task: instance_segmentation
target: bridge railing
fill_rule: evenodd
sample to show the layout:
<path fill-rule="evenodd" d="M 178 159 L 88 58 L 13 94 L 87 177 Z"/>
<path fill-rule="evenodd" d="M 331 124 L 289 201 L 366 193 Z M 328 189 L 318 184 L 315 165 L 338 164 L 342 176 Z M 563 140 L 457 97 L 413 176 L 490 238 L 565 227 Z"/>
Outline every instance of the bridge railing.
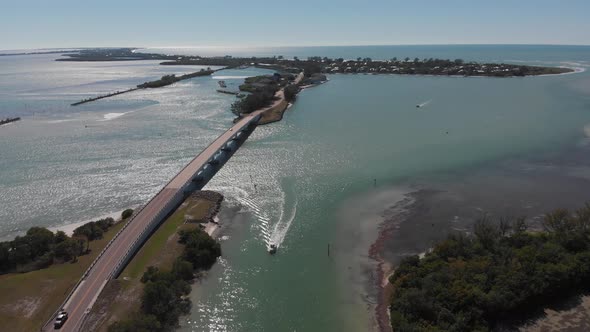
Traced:
<path fill-rule="evenodd" d="M 121 258 L 118 262 L 115 269 L 110 273 L 109 278 L 113 278 L 117 276 L 128 262 L 128 261 L 138 249 L 147 237 L 169 212 L 170 207 L 169 205 L 184 196 L 184 192 L 192 181 L 192 176 L 166 204 L 163 208 L 160 209 L 142 230 L 140 234 L 129 247 L 125 254 Z M 197 174 L 207 167 L 208 163 L 215 159 L 219 151 L 217 151 L 208 161 L 194 173 Z M 200 154 L 198 154 L 177 173 L 178 174 L 182 173 L 192 162 L 200 156 Z M 247 122 L 244 126 L 249 126 L 253 122 L 258 122 L 261 116 L 258 115 Z M 228 139 L 231 140 L 239 135 L 242 131 L 238 131 Z M 204 151 L 217 141 L 223 134 L 222 134 L 205 148 Z M 173 177 L 160 191 L 158 194 L 164 190 L 174 179 Z"/>

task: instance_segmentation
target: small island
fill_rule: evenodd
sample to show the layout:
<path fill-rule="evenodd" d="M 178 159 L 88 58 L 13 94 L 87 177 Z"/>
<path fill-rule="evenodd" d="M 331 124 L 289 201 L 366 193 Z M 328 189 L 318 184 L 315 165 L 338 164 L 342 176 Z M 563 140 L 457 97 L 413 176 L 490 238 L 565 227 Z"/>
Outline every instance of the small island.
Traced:
<path fill-rule="evenodd" d="M 301 89 L 300 85 L 304 82 L 305 77 L 303 71 L 296 76 L 288 72 L 278 72 L 271 75 L 265 75 L 246 78 L 244 84 L 240 85 L 239 90 L 248 93 L 239 100 L 232 104 L 231 111 L 238 117 L 233 121 L 236 122 L 244 116 L 256 111 L 261 111 L 262 115 L 259 125 L 273 123 L 281 120 L 290 103 L 294 102 L 296 96 Z"/>
<path fill-rule="evenodd" d="M 252 65 L 262 68 L 295 72 L 304 70 L 307 77 L 314 73 L 335 74 L 383 74 L 416 75 L 454 76 L 517 77 L 561 74 L 574 72 L 572 68 L 534 66 L 498 63 L 490 63 L 468 62 L 461 59 L 439 59 L 431 58 L 425 59 L 413 58 L 399 59 L 395 57 L 388 60 L 374 60 L 370 58 L 360 58 L 346 60 L 342 58 L 333 59 L 326 57 L 309 57 L 305 60 L 301 60 L 296 57 L 292 59 L 285 59 L 281 56 L 261 58 L 235 58 L 226 56 L 215 58 L 189 57 L 179 57 L 173 61 L 162 62 L 161 65 L 218 65 L 235 67 L 247 65 Z"/>
<path fill-rule="evenodd" d="M 561 74 L 575 72 L 570 68 L 533 66 L 501 63 L 481 63 L 459 59 L 417 58 L 412 59 L 408 57 L 401 59 L 395 57 L 385 60 L 375 60 L 369 57 L 352 59 L 338 58 L 334 59 L 326 57 L 312 56 L 304 60 L 297 57 L 288 60 L 284 56 L 262 57 L 234 57 L 229 55 L 218 57 L 210 57 L 175 55 L 136 52 L 136 48 L 101 48 L 97 49 L 87 49 L 72 53 L 64 54 L 67 58 L 60 58 L 55 61 L 126 61 L 149 60 L 166 60 L 160 65 L 185 65 L 222 66 L 228 68 L 251 66 L 297 73 L 304 69 L 307 73 L 378 74 L 420 75 L 455 76 L 517 77 Z"/>

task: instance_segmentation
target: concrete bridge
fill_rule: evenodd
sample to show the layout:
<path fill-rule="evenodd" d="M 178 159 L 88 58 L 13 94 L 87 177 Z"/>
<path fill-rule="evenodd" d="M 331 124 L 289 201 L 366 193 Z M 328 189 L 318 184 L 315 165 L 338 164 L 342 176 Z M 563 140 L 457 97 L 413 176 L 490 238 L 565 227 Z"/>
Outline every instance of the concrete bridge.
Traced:
<path fill-rule="evenodd" d="M 84 274 L 67 298 L 62 306 L 69 314 L 69 318 L 62 327 L 62 331 L 79 331 L 87 314 L 105 286 L 108 280 L 116 278 L 150 235 L 171 213 L 175 211 L 190 193 L 205 186 L 208 182 L 229 159 L 254 130 L 261 118 L 263 112 L 269 109 L 264 109 L 245 116 L 215 140 L 187 165 L 143 207 L 138 211 L 134 215 L 106 246 Z M 53 322 L 54 316 L 45 325 L 42 329 L 48 331 L 53 330 Z"/>

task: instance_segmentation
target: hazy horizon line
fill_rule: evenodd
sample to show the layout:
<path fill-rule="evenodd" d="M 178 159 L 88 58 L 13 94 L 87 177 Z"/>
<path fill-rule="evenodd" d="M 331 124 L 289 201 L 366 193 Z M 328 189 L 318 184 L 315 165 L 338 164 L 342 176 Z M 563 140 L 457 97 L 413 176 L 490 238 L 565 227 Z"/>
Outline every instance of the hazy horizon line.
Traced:
<path fill-rule="evenodd" d="M 590 44 L 570 44 L 548 43 L 427 43 L 405 44 L 392 44 L 388 43 L 378 44 L 345 44 L 319 45 L 268 45 L 264 46 L 258 45 L 253 46 L 241 45 L 236 46 L 222 45 L 202 45 L 198 46 L 194 45 L 188 46 L 131 46 L 91 46 L 47 47 L 34 47 L 18 48 L 0 49 L 0 51 L 13 51 L 36 50 L 56 50 L 95 49 L 105 48 L 106 49 L 126 48 L 143 49 L 183 49 L 200 48 L 221 49 L 225 48 L 229 49 L 268 48 L 285 48 L 308 47 L 367 47 L 390 46 L 567 46 L 588 47 Z"/>

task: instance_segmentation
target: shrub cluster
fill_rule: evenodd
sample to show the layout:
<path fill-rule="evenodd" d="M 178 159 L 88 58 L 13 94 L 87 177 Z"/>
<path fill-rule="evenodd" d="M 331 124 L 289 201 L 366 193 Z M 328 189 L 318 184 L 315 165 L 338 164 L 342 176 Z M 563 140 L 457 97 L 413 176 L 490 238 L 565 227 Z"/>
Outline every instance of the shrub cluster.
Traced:
<path fill-rule="evenodd" d="M 54 233 L 47 229 L 42 227 L 33 227 L 28 230 L 24 236 L 17 236 L 13 241 L 0 242 L 0 274 L 12 272 L 27 272 L 40 269 L 45 268 L 53 264 L 54 260 L 65 261 L 74 260 L 84 252 L 85 244 L 85 240 L 78 238 L 71 238 L 61 231 Z"/>
<path fill-rule="evenodd" d="M 127 209 L 122 212 L 121 217 L 122 219 L 126 219 L 132 216 L 134 211 L 133 209 Z"/>
<path fill-rule="evenodd" d="M 291 85 L 287 85 L 284 89 L 284 92 L 285 100 L 289 102 L 290 102 L 294 101 L 299 91 L 299 87 L 295 84 L 289 84 Z"/>
<path fill-rule="evenodd" d="M 275 98 L 275 94 L 278 89 L 277 85 L 269 85 L 265 87 L 258 88 L 251 93 L 247 95 L 243 98 L 233 103 L 231 107 L 232 112 L 237 115 L 244 113 L 246 114 L 251 113 L 259 109 L 270 105 Z"/>
<path fill-rule="evenodd" d="M 43 227 L 33 227 L 28 230 L 24 236 L 17 236 L 13 241 L 0 242 L 0 274 L 12 272 L 27 272 L 48 267 L 56 261 L 62 262 L 71 261 L 76 261 L 79 256 L 87 252 L 89 242 L 97 239 L 101 239 L 103 235 L 114 223 L 113 218 L 107 218 L 87 223 L 75 229 L 72 237 L 67 236 L 62 230 L 55 233 Z"/>
<path fill-rule="evenodd" d="M 179 81 L 196 77 L 203 76 L 208 76 L 215 72 L 208 67 L 207 70 L 203 69 L 197 72 L 187 74 L 179 76 L 174 75 L 176 74 L 164 75 L 158 80 L 146 82 L 137 86 L 137 88 L 156 88 L 165 86 L 170 85 Z"/>
<path fill-rule="evenodd" d="M 193 279 L 195 270 L 209 269 L 221 253 L 220 244 L 199 228 L 192 230 L 183 230 L 179 232 L 179 242 L 185 245 L 181 257 L 177 258 L 170 271 L 162 271 L 153 266 L 149 266 L 140 281 L 145 284 L 141 300 L 141 311 L 132 318 L 124 321 L 116 322 L 109 327 L 108 332 L 125 332 L 148 331 L 152 332 L 169 331 L 178 326 L 180 316 L 189 313 L 191 306 L 190 299 L 186 297 L 191 291 L 189 281 Z"/>
<path fill-rule="evenodd" d="M 475 223 L 473 236 L 453 235 L 436 245 L 433 250 L 422 259 L 412 256 L 402 261 L 390 279 L 394 289 L 390 309 L 392 325 L 395 331 L 489 331 L 507 317 L 527 313 L 568 292 L 576 290 L 590 281 L 590 206 L 588 205 L 572 214 L 565 210 L 557 210 L 546 215 L 544 220 L 545 232 L 535 233 L 526 232 L 524 217 L 511 223 L 504 220 L 494 224 L 485 219 Z"/>
<path fill-rule="evenodd" d="M 104 218 L 106 219 L 101 219 L 97 221 L 89 222 L 73 230 L 73 235 L 75 236 L 84 237 L 91 241 L 102 238 L 104 233 L 114 224 L 114 218 Z"/>

